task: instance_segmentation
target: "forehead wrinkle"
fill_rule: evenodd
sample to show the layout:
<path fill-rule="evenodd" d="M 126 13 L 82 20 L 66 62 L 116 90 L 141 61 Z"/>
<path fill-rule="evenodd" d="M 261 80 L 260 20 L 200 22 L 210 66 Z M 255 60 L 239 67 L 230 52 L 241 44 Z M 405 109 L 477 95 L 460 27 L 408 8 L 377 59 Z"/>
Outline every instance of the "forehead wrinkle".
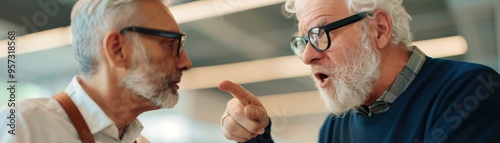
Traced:
<path fill-rule="evenodd" d="M 312 19 L 305 22 L 304 22 L 305 24 L 300 25 L 298 34 L 303 35 L 308 32 L 311 28 L 321 26 L 323 26 L 329 23 L 329 21 L 330 23 L 332 18 L 329 18 L 332 16 L 321 16 L 318 18 L 309 18 Z"/>

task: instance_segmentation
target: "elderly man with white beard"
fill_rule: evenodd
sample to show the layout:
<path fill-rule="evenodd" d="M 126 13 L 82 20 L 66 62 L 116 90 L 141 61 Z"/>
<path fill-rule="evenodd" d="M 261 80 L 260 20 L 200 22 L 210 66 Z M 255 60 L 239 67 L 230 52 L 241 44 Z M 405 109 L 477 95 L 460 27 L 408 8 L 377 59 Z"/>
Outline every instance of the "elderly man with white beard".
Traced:
<path fill-rule="evenodd" d="M 184 50 L 185 33 L 180 32 L 179 26 L 166 6 L 161 0 L 80 0 L 74 5 L 71 16 L 71 24 L 73 40 L 72 46 L 80 69 L 80 75 L 74 77 L 67 89 L 51 98 L 42 98 L 21 100 L 17 105 L 15 134 L 7 133 L 9 126 L 1 125 L 0 130 L 5 131 L 0 134 L 0 143 L 75 143 L 79 142 L 92 143 L 145 143 L 149 141 L 140 135 L 143 127 L 137 118 L 140 114 L 152 110 L 173 108 L 177 103 L 179 96 L 177 90 L 183 71 L 191 68 L 192 64 Z M 0 115 L 8 115 L 10 109 L 5 107 L 0 110 Z M 1 119 L 6 123 L 5 118 Z"/>
<path fill-rule="evenodd" d="M 319 143 L 357 143 L 378 142 L 383 143 L 392 142 L 396 143 L 466 142 L 499 142 L 500 136 L 500 75 L 491 68 L 477 64 L 433 58 L 427 56 L 416 47 L 411 44 L 412 40 L 409 24 L 411 17 L 404 8 L 401 0 L 286 0 L 285 9 L 291 13 L 295 13 L 298 20 L 298 33 L 291 39 L 291 47 L 298 58 L 311 67 L 312 77 L 330 113 L 320 130 Z M 226 110 L 221 119 L 221 130 L 227 139 L 242 142 L 273 142 L 270 133 L 271 123 L 265 109 L 257 98 L 238 84 L 225 80 L 219 86 L 220 90 L 230 93 L 234 98 L 228 101 Z"/>

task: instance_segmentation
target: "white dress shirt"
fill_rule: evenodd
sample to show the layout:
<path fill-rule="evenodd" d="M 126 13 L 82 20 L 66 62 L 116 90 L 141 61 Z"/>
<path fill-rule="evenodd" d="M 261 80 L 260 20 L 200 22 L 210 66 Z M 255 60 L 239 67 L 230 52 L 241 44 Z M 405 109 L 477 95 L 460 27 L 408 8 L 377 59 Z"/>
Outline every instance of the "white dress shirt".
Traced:
<path fill-rule="evenodd" d="M 16 103 L 15 136 L 7 132 L 12 129 L 7 125 L 10 121 L 6 117 L 10 115 L 10 108 L 6 106 L 0 109 L 0 143 L 81 143 L 77 132 L 61 105 L 54 98 L 38 98 L 22 100 Z M 83 89 L 75 76 L 64 92 L 70 97 L 75 104 L 82 115 L 95 139 L 96 143 L 133 143 L 137 138 L 137 143 L 149 143 L 143 136 L 139 136 L 144 126 L 136 119 L 125 129 L 121 140 L 118 136 L 119 132 L 115 124 L 89 96 Z"/>

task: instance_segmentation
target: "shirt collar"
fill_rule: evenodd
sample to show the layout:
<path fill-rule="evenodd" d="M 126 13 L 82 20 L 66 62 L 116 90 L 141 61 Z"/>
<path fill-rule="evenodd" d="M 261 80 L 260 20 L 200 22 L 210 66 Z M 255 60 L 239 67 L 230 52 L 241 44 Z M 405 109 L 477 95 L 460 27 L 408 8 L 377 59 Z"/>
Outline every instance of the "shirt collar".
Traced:
<path fill-rule="evenodd" d="M 97 104 L 94 100 L 91 99 L 88 95 L 83 89 L 79 83 L 79 79 L 76 75 L 65 90 L 65 92 L 73 101 L 82 115 L 88 126 L 92 134 L 95 134 L 99 132 L 103 132 L 106 134 L 119 140 L 118 135 L 118 130 L 115 124 L 104 112 Z M 123 141 L 131 140 L 133 142 L 140 134 L 144 126 L 136 119 L 125 129 L 124 134 L 122 140 Z"/>
<path fill-rule="evenodd" d="M 411 55 L 409 60 L 402 70 L 398 75 L 394 81 L 387 90 L 383 93 L 381 97 L 375 101 L 372 105 L 368 106 L 361 105 L 354 108 L 354 111 L 366 116 L 371 116 L 379 114 L 387 111 L 395 100 L 402 94 L 411 83 L 414 79 L 420 70 L 424 63 L 426 59 L 426 55 L 415 46 L 413 46 L 412 49 L 413 51 Z"/>

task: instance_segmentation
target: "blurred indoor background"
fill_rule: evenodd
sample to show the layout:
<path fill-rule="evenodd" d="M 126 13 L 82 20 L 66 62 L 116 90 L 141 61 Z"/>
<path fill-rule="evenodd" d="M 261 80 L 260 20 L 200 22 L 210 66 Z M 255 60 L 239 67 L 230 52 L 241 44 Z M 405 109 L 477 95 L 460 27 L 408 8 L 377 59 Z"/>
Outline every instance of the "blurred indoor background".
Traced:
<path fill-rule="evenodd" d="M 180 101 L 174 109 L 153 111 L 144 114 L 139 117 L 145 126 L 143 133 L 152 143 L 214 143 L 227 142 L 220 131 L 218 124 L 227 102 L 232 96 L 216 89 L 217 84 L 225 79 L 238 82 L 261 99 L 273 121 L 273 137 L 277 143 L 316 143 L 319 129 L 327 114 L 323 104 L 308 74 L 308 67 L 295 57 L 289 47 L 289 42 L 296 29 L 296 20 L 292 18 L 288 19 L 283 16 L 281 11 L 284 0 L 176 0 L 171 9 L 183 32 L 188 34 L 185 49 L 193 63 L 193 69 L 184 74 L 180 87 Z M 0 105 L 4 106 L 7 102 L 7 45 L 6 41 L 7 31 L 13 30 L 17 31 L 17 55 L 16 60 L 17 100 L 29 98 L 48 97 L 62 91 L 78 72 L 71 47 L 70 20 L 70 12 L 75 0 L 1 0 L 0 5 L 0 70 Z M 404 0 L 404 5 L 413 18 L 410 24 L 417 45 L 430 56 L 479 63 L 489 66 L 498 71 L 500 70 L 500 0 Z"/>

